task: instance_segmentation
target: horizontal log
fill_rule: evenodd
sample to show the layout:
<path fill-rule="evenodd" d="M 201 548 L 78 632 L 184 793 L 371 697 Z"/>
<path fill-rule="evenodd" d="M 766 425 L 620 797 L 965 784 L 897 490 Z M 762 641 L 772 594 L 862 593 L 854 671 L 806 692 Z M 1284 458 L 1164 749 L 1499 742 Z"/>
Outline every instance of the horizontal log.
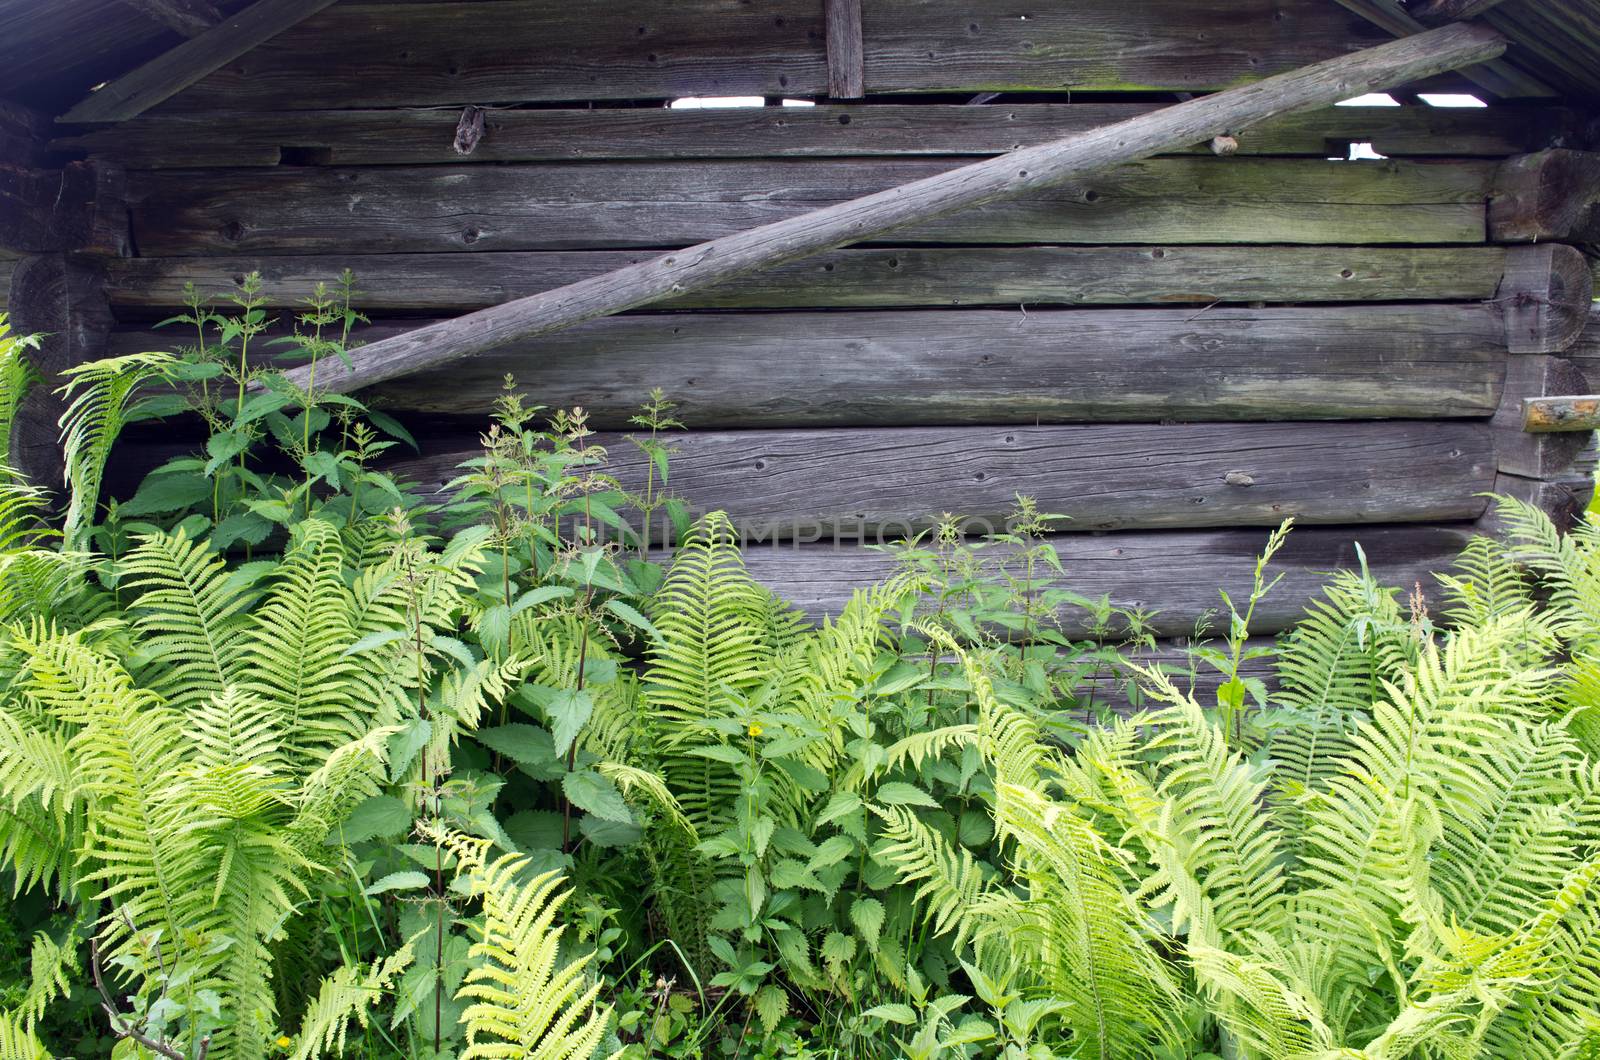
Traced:
<path fill-rule="evenodd" d="M 951 170 L 955 160 L 811 160 L 507 165 L 140 172 L 128 174 L 133 228 L 142 255 L 341 253 L 354 246 L 372 252 L 672 247 L 731 235 Z M 906 227 L 893 235 L 896 243 L 1459 243 L 1484 242 L 1486 201 L 1495 164 L 1475 161 L 1354 163 L 1287 159 L 1171 158 L 1126 164 L 1104 174 L 1018 192 L 1015 197 Z"/>
<path fill-rule="evenodd" d="M 1256 557 L 1265 542 L 1266 530 L 1126 532 L 1102 535 L 1058 535 L 1052 538 L 1066 572 L 1058 584 L 1094 599 L 1106 593 L 1116 606 L 1156 611 L 1149 623 L 1158 636 L 1189 636 L 1202 621 L 1217 630 L 1227 619 L 1217 590 L 1224 590 L 1236 601 L 1248 599 Z M 1410 527 L 1298 528 L 1291 535 L 1271 568 L 1285 577 L 1256 608 L 1251 632 L 1262 635 L 1280 632 L 1299 620 L 1306 604 L 1320 592 L 1329 570 L 1358 567 L 1357 542 L 1365 553 L 1374 577 L 1382 584 L 1408 590 L 1419 583 L 1430 595 L 1437 588 L 1431 572 L 1446 570 L 1470 538 L 1470 525 Z M 745 551 L 746 567 L 762 584 L 808 613 L 813 620 L 838 614 L 854 590 L 886 577 L 895 569 L 892 555 L 854 545 L 754 546 Z M 1089 624 L 1080 612 L 1062 615 L 1065 631 L 1072 636 L 1088 636 Z"/>
<path fill-rule="evenodd" d="M 766 540 L 841 538 L 888 541 L 929 528 L 946 511 L 962 517 L 965 532 L 977 534 L 1001 529 L 1018 493 L 1036 498 L 1040 510 L 1066 517 L 1063 529 L 1082 532 L 1127 528 L 1274 525 L 1290 515 L 1305 523 L 1429 522 L 1476 518 L 1486 507 L 1480 494 L 1493 486 L 1495 470 L 1489 427 L 1485 423 L 1384 421 L 1377 423 L 874 428 L 794 431 L 697 431 L 674 437 L 671 486 L 697 512 L 725 510 L 744 534 Z M 458 450 L 396 461 L 392 469 L 427 491 L 442 489 L 472 452 Z M 647 463 L 624 439 L 600 434 L 617 478 L 634 489 L 643 486 Z"/>
<path fill-rule="evenodd" d="M 1496 409 L 1506 368 L 1495 310 L 1478 304 L 1315 308 L 701 314 L 638 315 L 593 321 L 566 332 L 525 340 L 434 371 L 390 381 L 370 392 L 370 399 L 398 412 L 472 418 L 474 430 L 491 408 L 509 373 L 536 403 L 551 407 L 584 406 L 597 426 L 625 428 L 649 388 L 658 386 L 681 405 L 679 417 L 696 427 L 850 424 L 1028 423 L 1078 421 L 1487 417 Z M 172 348 L 191 339 L 180 330 L 119 332 L 113 347 L 122 352 Z M 426 322 L 389 321 L 358 330 L 356 338 L 372 342 Z"/>
<path fill-rule="evenodd" d="M 1492 246 L 1415 247 L 1175 246 L 843 249 L 809 257 L 661 303 L 660 308 L 870 308 L 904 306 L 1213 304 L 1267 302 L 1319 303 L 1476 301 L 1494 298 L 1506 264 L 1507 248 Z M 186 283 L 213 299 L 226 298 L 251 270 L 261 274 L 269 306 L 298 308 L 317 282 L 329 282 L 349 267 L 360 285 L 359 307 L 365 312 L 459 313 L 565 285 L 647 259 L 646 253 L 624 251 L 532 251 L 484 253 L 241 257 L 125 258 L 108 263 L 108 293 L 117 307 L 161 311 L 184 304 Z M 1528 331 L 1548 334 L 1548 301 L 1529 305 Z"/>
<path fill-rule="evenodd" d="M 1031 146 L 1152 111 L 1161 104 L 1137 103 L 1007 104 L 991 106 L 870 104 L 841 106 L 705 109 L 629 108 L 591 109 L 504 109 L 485 111 L 485 134 L 466 161 L 511 162 L 690 158 L 853 157 L 910 155 L 985 156 Z M 462 164 L 453 142 L 460 112 L 450 109 L 257 113 L 236 111 L 147 115 L 122 124 L 56 138 L 52 150 L 93 153 L 134 169 L 269 166 L 285 161 L 318 165 Z M 1474 109 L 1335 107 L 1263 123 L 1235 134 L 1240 155 L 1344 156 L 1350 142 L 1364 142 L 1386 157 L 1502 156 L 1584 143 L 1585 124 L 1578 112 L 1558 107 L 1501 107 Z M 1209 153 L 1209 145 L 1196 144 L 1169 153 Z"/>
<path fill-rule="evenodd" d="M 442 4 L 337 4 L 204 79 L 167 106 L 190 111 L 235 108 L 265 110 L 512 101 L 668 98 L 685 95 L 825 95 L 828 83 L 823 5 L 812 0 L 769 0 L 757 5 L 724 0 L 642 0 L 624 5 L 581 5 L 507 0 Z M 978 9 L 957 0 L 884 0 L 864 6 L 865 91 L 1162 89 L 1198 91 L 1225 87 L 1335 56 L 1384 39 L 1381 33 L 1321 0 L 1082 0 L 1065 8 L 1012 4 Z"/>

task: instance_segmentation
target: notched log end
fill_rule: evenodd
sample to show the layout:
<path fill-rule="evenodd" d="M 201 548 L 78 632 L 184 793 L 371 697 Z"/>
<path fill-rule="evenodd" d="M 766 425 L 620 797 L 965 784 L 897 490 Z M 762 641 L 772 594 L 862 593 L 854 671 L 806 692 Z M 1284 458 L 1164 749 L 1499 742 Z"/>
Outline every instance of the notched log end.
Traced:
<path fill-rule="evenodd" d="M 1600 200 L 1600 153 L 1557 148 L 1509 159 L 1497 173 L 1489 204 L 1489 231 L 1492 242 L 1589 242 L 1600 240 L 1600 212 L 1596 208 Z"/>
<path fill-rule="evenodd" d="M 1505 269 L 1494 303 L 1502 314 L 1508 351 L 1520 354 L 1559 353 L 1575 345 L 1588 321 L 1593 295 L 1593 276 L 1584 253 L 1564 244 L 1549 243 L 1540 245 L 1512 247 L 1507 252 Z"/>

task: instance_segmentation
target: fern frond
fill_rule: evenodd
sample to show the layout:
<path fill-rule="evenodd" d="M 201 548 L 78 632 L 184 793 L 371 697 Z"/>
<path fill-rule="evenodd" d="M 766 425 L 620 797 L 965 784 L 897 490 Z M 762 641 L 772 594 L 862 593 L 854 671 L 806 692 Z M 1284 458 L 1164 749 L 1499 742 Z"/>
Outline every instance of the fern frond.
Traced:
<path fill-rule="evenodd" d="M 346 963 L 323 979 L 316 997 L 306 1009 L 297 1043 L 292 1054 L 293 1060 L 311 1060 L 331 1054 L 344 1054 L 350 1021 L 354 1018 L 363 1029 L 369 1026 L 369 1011 L 394 989 L 396 980 L 414 961 L 413 943 L 409 941 L 387 957 L 374 960 L 370 966 Z"/>
<path fill-rule="evenodd" d="M 94 521 L 105 467 L 113 446 L 125 426 L 131 401 L 145 385 L 163 377 L 177 359 L 165 353 L 138 353 L 81 364 L 63 371 L 68 382 L 57 391 L 69 402 L 60 422 L 67 484 L 70 489 L 62 536 L 70 548 L 80 548 L 88 528 Z"/>
<path fill-rule="evenodd" d="M 177 709 L 186 711 L 223 693 L 246 677 L 241 645 L 247 596 L 229 579 L 225 562 L 204 544 L 193 541 L 181 530 L 172 534 L 159 533 L 145 536 L 124 561 L 124 588 L 139 594 L 134 604 L 134 627 L 141 638 L 140 649 L 147 662 L 149 688 L 167 699 Z"/>
<path fill-rule="evenodd" d="M 588 982 L 592 953 L 563 963 L 560 947 L 564 928 L 555 921 L 567 897 L 558 872 L 545 873 L 523 883 L 528 861 L 520 855 L 505 855 L 491 862 L 485 860 L 489 843 L 446 834 L 439 837 L 458 858 L 458 871 L 471 895 L 482 898 L 483 919 L 468 955 L 474 961 L 456 998 L 471 1001 L 461 1018 L 467 1032 L 467 1047 L 461 1059 L 538 1057 L 550 1060 L 589 1060 L 604 1038 L 611 1022 L 611 1008 L 596 1004 L 601 981 Z"/>
<path fill-rule="evenodd" d="M 0 1013 L 0 1060 L 52 1060 L 52 1055 L 35 1035 L 12 1015 Z"/>
<path fill-rule="evenodd" d="M 991 892 L 981 870 L 969 851 L 951 846 L 941 835 L 922 823 L 910 809 L 900 806 L 874 807 L 873 811 L 884 823 L 883 837 L 888 843 L 877 853 L 881 861 L 893 866 L 901 882 L 919 884 L 912 901 L 927 903 L 935 934 L 954 933 L 954 945 L 958 948 L 981 928 L 982 924 L 972 913 Z"/>

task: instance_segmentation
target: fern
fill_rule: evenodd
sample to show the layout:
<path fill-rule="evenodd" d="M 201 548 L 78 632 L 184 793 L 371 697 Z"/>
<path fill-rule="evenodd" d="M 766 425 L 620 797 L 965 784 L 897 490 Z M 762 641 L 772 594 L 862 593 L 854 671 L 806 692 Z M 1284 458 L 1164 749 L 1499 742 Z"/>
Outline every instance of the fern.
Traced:
<path fill-rule="evenodd" d="M 81 364 L 62 372 L 68 381 L 57 391 L 69 402 L 60 422 L 69 499 L 63 522 L 64 539 L 70 548 L 81 547 L 95 518 L 104 472 L 114 444 L 129 420 L 130 405 L 144 386 L 164 377 L 176 360 L 172 356 L 160 353 L 138 353 Z"/>
<path fill-rule="evenodd" d="M 329 1054 L 344 1054 L 350 1021 L 354 1018 L 363 1029 L 369 1026 L 370 1009 L 380 1001 L 415 958 L 412 943 L 408 942 L 392 954 L 374 961 L 369 965 L 345 964 L 324 978 L 302 1021 L 297 1043 L 292 1054 L 293 1060 L 309 1060 Z"/>
<path fill-rule="evenodd" d="M 563 927 L 556 925 L 556 916 L 566 899 L 558 873 L 545 873 L 521 883 L 528 859 L 508 854 L 492 861 L 486 860 L 487 843 L 456 836 L 445 836 L 470 894 L 482 898 L 483 920 L 469 955 L 476 960 L 457 996 L 471 1001 L 462 1018 L 467 1030 L 467 1046 L 462 1059 L 535 1056 L 552 1060 L 588 1060 L 606 1036 L 611 1018 L 610 1008 L 595 1003 L 602 984 L 588 981 L 589 955 L 563 963 L 560 950 Z"/>

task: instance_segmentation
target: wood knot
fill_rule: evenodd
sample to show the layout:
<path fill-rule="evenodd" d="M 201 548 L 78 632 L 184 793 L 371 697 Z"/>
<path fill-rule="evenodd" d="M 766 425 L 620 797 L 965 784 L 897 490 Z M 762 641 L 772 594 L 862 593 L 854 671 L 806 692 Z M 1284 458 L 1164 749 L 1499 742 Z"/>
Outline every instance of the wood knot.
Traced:
<path fill-rule="evenodd" d="M 463 110 L 455 132 L 453 147 L 457 155 L 466 156 L 471 154 L 483 137 L 485 129 L 483 108 L 473 105 L 467 105 Z"/>
<path fill-rule="evenodd" d="M 1244 487 L 1253 486 L 1255 483 L 1253 476 L 1243 471 L 1234 470 L 1226 473 L 1223 479 L 1227 485 Z"/>

